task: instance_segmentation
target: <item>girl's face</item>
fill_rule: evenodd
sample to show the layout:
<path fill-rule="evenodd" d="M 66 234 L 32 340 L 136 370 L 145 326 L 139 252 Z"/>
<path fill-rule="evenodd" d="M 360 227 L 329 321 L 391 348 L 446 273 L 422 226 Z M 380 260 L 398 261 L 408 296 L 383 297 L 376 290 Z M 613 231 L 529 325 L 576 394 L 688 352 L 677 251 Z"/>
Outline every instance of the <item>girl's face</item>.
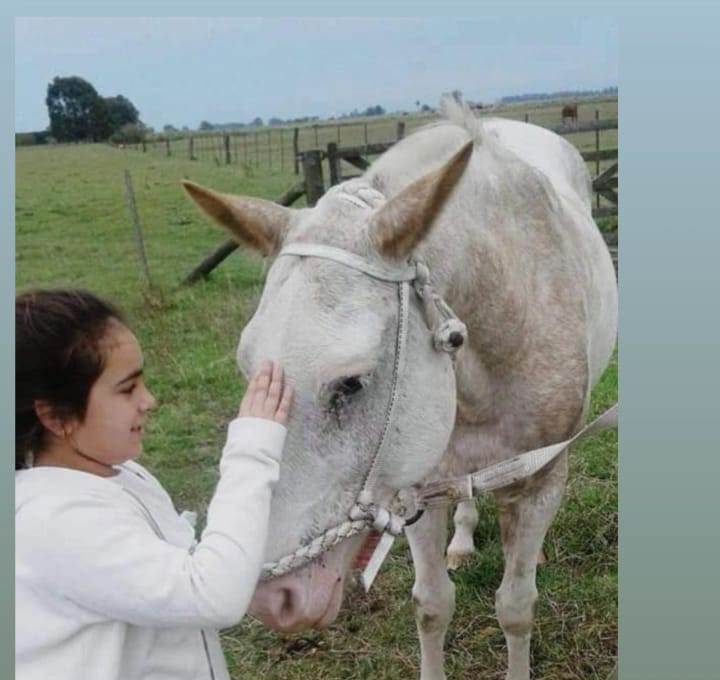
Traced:
<path fill-rule="evenodd" d="M 105 352 L 106 362 L 104 370 L 91 388 L 84 421 L 75 423 L 70 438 L 77 451 L 87 457 L 107 466 L 116 465 L 137 457 L 142 453 L 142 441 L 144 434 L 144 427 L 150 411 L 156 404 L 156 400 L 146 387 L 143 380 L 143 356 L 138 341 L 132 332 L 120 323 L 112 323 L 101 343 L 101 351 Z"/>

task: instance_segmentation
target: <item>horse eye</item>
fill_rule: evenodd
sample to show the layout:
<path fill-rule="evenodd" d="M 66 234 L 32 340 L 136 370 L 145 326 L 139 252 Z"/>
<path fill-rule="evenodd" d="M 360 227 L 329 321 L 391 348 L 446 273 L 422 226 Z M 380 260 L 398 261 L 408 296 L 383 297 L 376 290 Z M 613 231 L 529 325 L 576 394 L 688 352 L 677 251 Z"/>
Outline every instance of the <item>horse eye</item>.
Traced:
<path fill-rule="evenodd" d="M 350 376 L 342 379 L 337 386 L 337 391 L 347 396 L 354 394 L 363 388 L 363 385 L 359 377 L 355 376 Z"/>
<path fill-rule="evenodd" d="M 363 384 L 359 376 L 347 376 L 336 381 L 331 385 L 329 402 L 328 406 L 330 411 L 336 413 L 341 409 L 351 396 L 363 389 Z"/>

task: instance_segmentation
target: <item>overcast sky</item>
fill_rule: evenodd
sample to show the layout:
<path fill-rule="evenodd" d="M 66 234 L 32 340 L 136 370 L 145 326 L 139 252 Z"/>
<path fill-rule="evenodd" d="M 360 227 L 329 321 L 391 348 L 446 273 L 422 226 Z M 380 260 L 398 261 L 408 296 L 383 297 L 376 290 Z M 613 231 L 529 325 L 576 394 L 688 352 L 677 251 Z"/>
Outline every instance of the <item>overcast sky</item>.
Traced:
<path fill-rule="evenodd" d="M 47 84 L 56 76 L 79 76 L 89 81 L 102 96 L 125 95 L 138 109 L 143 122 L 159 130 L 166 124 L 196 128 L 203 119 L 213 123 L 248 122 L 257 116 L 288 118 L 307 115 L 326 117 L 380 104 L 388 110 L 414 110 L 416 100 L 435 106 L 442 93 L 459 88 L 468 100 L 490 102 L 504 95 L 572 89 L 595 89 L 618 85 L 618 34 L 616 21 L 595 16 L 590 19 L 535 16 L 524 19 L 370 18 L 17 18 L 16 23 L 15 58 L 16 131 L 42 130 L 49 124 L 45 102 Z"/>

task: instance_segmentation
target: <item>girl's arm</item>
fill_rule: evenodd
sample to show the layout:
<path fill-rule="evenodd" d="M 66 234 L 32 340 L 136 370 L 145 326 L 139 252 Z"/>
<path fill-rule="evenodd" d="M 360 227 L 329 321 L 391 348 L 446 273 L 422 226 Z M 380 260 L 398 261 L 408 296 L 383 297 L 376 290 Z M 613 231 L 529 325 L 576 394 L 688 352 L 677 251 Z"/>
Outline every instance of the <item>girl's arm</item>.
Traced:
<path fill-rule="evenodd" d="M 104 617 L 147 626 L 203 626 L 221 628 L 236 624 L 246 612 L 259 575 L 264 555 L 272 487 L 279 477 L 279 464 L 286 433 L 282 423 L 252 414 L 269 413 L 266 402 L 274 381 L 266 380 L 264 391 L 252 381 L 240 412 L 249 414 L 231 422 L 220 465 L 221 477 L 208 510 L 206 529 L 192 554 L 157 537 L 142 514 L 127 502 L 120 487 L 98 488 L 79 498 L 51 495 L 26 508 L 27 513 L 19 530 L 26 564 L 45 587 Z M 279 421 L 286 420 L 289 396 L 282 400 L 278 396 L 274 402 Z"/>

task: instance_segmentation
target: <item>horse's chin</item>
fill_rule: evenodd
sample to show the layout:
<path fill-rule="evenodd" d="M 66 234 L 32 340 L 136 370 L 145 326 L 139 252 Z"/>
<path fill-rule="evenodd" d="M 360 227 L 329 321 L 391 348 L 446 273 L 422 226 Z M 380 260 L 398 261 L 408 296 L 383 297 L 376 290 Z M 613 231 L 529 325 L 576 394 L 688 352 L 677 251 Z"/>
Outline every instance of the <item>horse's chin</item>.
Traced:
<path fill-rule="evenodd" d="M 288 633 L 297 632 L 311 628 L 320 629 L 328 627 L 337 619 L 342 603 L 347 575 L 362 553 L 367 533 L 342 542 L 306 566 L 283 576 L 258 584 L 248 612 L 266 626 L 280 632 Z"/>

